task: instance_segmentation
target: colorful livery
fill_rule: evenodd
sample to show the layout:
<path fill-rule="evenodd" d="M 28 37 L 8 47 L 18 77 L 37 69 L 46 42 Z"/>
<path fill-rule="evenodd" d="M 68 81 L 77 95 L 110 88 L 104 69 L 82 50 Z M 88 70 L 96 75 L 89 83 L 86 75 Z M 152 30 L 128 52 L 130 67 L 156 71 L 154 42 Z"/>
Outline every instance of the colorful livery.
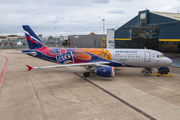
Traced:
<path fill-rule="evenodd" d="M 126 67 L 124 66 L 131 67 L 142 67 L 147 69 L 153 67 L 161 67 L 169 65 L 172 63 L 172 60 L 163 55 L 162 53 L 154 50 L 144 49 L 107 49 L 85 48 L 49 48 L 45 46 L 28 25 L 23 25 L 23 27 L 29 48 L 30 49 L 23 50 L 22 53 L 25 53 L 35 57 L 39 58 L 53 62 L 58 63 L 57 65 L 47 66 L 35 67 L 31 67 L 27 65 L 29 72 L 31 69 L 44 68 L 56 67 L 77 66 L 82 66 L 87 69 L 86 70 L 85 74 L 84 72 L 84 77 L 88 77 L 90 75 L 90 71 L 95 71 L 97 75 L 105 77 L 112 77 L 115 75 L 115 71 L 114 67 Z M 148 73 L 148 71 L 145 72 Z"/>

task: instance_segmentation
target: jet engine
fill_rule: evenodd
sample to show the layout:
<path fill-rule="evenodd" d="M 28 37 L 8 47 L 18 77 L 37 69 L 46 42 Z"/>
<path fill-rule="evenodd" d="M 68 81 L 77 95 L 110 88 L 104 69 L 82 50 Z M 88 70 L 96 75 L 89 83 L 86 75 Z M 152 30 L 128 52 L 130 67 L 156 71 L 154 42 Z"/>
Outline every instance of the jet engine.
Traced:
<path fill-rule="evenodd" d="M 97 75 L 104 77 L 112 77 L 116 74 L 115 73 L 114 67 L 110 66 L 104 66 L 102 67 L 96 67 L 96 70 L 95 71 Z"/>

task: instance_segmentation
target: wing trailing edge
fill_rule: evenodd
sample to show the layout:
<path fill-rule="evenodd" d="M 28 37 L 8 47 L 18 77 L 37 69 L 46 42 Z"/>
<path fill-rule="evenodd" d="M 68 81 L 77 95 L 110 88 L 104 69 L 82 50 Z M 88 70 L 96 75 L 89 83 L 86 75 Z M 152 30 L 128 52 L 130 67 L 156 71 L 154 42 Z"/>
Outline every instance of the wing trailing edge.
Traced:
<path fill-rule="evenodd" d="M 111 63 L 107 62 L 92 62 L 90 63 L 84 63 L 70 64 L 62 64 L 58 65 L 46 66 L 36 67 L 32 67 L 28 65 L 25 65 L 28 67 L 28 71 L 32 70 L 30 69 L 34 69 L 47 68 L 54 68 L 63 67 L 67 67 L 80 66 L 103 66 Z"/>

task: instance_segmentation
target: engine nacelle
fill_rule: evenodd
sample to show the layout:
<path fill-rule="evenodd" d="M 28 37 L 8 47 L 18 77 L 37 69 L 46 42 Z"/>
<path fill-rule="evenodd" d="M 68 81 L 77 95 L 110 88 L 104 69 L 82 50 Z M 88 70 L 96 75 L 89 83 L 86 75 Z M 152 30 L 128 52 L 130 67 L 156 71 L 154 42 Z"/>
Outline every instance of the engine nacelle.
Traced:
<path fill-rule="evenodd" d="M 112 77 L 116 74 L 115 73 L 114 67 L 110 66 L 105 66 L 101 67 L 97 67 L 95 71 L 97 75 L 105 77 Z"/>

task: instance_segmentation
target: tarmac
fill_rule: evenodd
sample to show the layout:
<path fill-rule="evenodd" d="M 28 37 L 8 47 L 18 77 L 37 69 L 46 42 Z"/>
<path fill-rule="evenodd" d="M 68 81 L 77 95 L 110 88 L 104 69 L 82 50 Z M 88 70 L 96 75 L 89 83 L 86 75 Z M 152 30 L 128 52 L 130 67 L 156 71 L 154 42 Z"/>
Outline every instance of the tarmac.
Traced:
<path fill-rule="evenodd" d="M 159 76 L 161 77 L 153 76 L 146 77 L 141 72 L 143 68 L 132 68 L 122 67 L 116 68 L 116 72 L 115 77 L 107 78 L 98 76 L 94 73 L 91 73 L 90 77 L 84 78 L 83 74 L 86 70 L 82 67 L 55 68 L 41 69 L 35 69 L 28 72 L 27 69 L 26 64 L 33 66 L 42 66 L 53 65 L 56 63 L 53 63 L 22 54 L 7 54 L 7 53 L 15 50 L 0 50 L 0 55 L 8 57 L 8 63 L 2 80 L 0 84 L 0 119 L 5 120 L 57 120 L 130 120 L 180 120 L 180 68 L 169 67 L 172 75 L 172 77 Z M 0 56 L 0 67 L 3 67 L 4 58 Z M 158 72 L 155 68 L 152 72 Z"/>

